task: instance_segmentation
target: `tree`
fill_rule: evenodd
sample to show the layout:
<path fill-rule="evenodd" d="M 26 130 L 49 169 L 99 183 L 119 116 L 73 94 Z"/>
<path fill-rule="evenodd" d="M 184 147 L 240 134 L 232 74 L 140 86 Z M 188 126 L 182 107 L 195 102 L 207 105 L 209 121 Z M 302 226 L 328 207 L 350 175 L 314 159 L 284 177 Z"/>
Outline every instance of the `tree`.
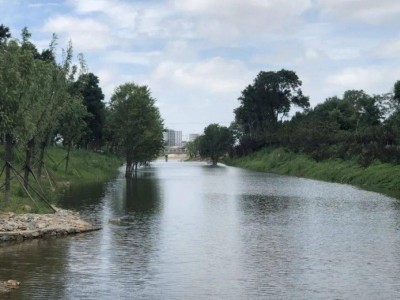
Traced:
<path fill-rule="evenodd" d="M 233 135 L 231 131 L 227 127 L 221 126 L 217 124 L 209 124 L 204 130 L 204 134 L 199 137 L 198 145 L 199 153 L 201 157 L 210 159 L 213 165 L 217 165 L 219 159 L 229 151 L 233 147 L 234 141 Z"/>
<path fill-rule="evenodd" d="M 234 110 L 235 116 L 235 122 L 240 125 L 245 135 L 249 136 L 253 139 L 265 139 L 266 134 L 276 132 L 278 124 L 285 117 L 287 117 L 291 107 L 293 105 L 303 108 L 309 107 L 309 101 L 308 97 L 304 96 L 300 87 L 302 84 L 295 72 L 282 69 L 277 72 L 270 71 L 268 72 L 261 71 L 254 80 L 253 84 L 246 87 L 239 98 L 240 106 Z"/>
<path fill-rule="evenodd" d="M 7 39 L 11 38 L 11 34 L 9 28 L 10 27 L 7 27 L 2 24 L 0 26 L 0 44 L 4 44 L 7 40 Z"/>
<path fill-rule="evenodd" d="M 138 165 L 149 162 L 157 157 L 163 148 L 163 122 L 160 116 L 158 108 L 155 105 L 155 99 L 151 97 L 150 91 L 147 86 L 140 86 L 134 83 L 126 83 L 116 88 L 114 93 L 111 98 L 110 106 L 109 129 L 112 133 L 113 139 L 113 143 L 118 151 L 126 157 L 126 166 L 125 177 L 131 177 L 137 169 Z"/>
<path fill-rule="evenodd" d="M 30 103 L 30 92 L 34 87 L 32 83 L 35 76 L 34 67 L 34 60 L 30 52 L 22 49 L 17 41 L 11 40 L 5 44 L 0 53 L 0 89 L 1 93 L 0 106 L 0 135 L 5 137 L 5 199 L 7 203 L 10 199 L 10 193 L 11 167 L 13 147 L 17 140 L 25 140 L 27 136 L 30 136 L 34 130 L 31 118 L 28 112 L 32 109 L 32 103 Z"/>
<path fill-rule="evenodd" d="M 72 146 L 80 141 L 82 137 L 85 133 L 85 129 L 87 128 L 85 120 L 88 114 L 85 107 L 82 103 L 82 99 L 80 97 L 73 95 L 69 95 L 65 100 L 66 103 L 63 109 L 59 118 L 59 124 L 57 132 L 62 138 L 63 145 L 67 147 L 67 153 L 65 159 L 65 172 L 67 172 L 70 158 L 70 153 Z"/>
<path fill-rule="evenodd" d="M 105 104 L 103 103 L 104 97 L 102 90 L 99 86 L 99 78 L 92 73 L 80 75 L 74 86 L 75 91 L 83 97 L 83 104 L 86 106 L 88 114 L 85 119 L 88 129 L 87 135 L 83 137 L 81 144 L 86 148 L 99 149 L 103 143 L 103 132 L 105 120 Z"/>
<path fill-rule="evenodd" d="M 197 137 L 195 140 L 188 142 L 186 146 L 190 159 L 192 159 L 198 156 L 199 151 L 198 148 L 199 140 Z"/>
<path fill-rule="evenodd" d="M 399 105 L 400 103 L 400 80 L 398 82 L 397 80 L 395 84 L 394 85 L 394 89 L 393 98 Z"/>

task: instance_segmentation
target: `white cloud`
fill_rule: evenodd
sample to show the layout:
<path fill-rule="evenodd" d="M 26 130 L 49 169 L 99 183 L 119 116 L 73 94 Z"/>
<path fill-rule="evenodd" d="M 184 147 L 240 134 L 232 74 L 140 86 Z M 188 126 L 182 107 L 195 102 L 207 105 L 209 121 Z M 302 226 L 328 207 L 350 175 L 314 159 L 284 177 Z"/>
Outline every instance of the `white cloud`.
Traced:
<path fill-rule="evenodd" d="M 400 66 L 372 66 L 368 67 L 357 67 L 347 68 L 340 71 L 327 77 L 325 81 L 325 84 L 334 90 L 343 91 L 350 89 L 362 89 L 369 93 L 377 93 L 375 94 L 389 92 L 395 81 L 398 80 L 398 75 L 400 71 Z"/>
<path fill-rule="evenodd" d="M 48 20 L 43 27 L 43 31 L 47 32 L 56 33 L 66 40 L 72 40 L 74 46 L 79 52 L 84 51 L 101 50 L 106 49 L 116 43 L 114 42 L 110 28 L 105 24 L 94 19 L 86 18 L 80 18 L 68 16 L 57 16 Z"/>
<path fill-rule="evenodd" d="M 129 64 L 148 65 L 153 64 L 155 60 L 157 61 L 161 55 L 161 51 L 143 52 L 124 51 L 120 50 L 115 50 L 107 53 L 105 60 L 110 63 Z"/>
<path fill-rule="evenodd" d="M 90 15 L 97 14 L 113 27 L 115 33 L 120 39 L 129 38 L 135 38 L 141 35 L 149 37 L 165 37 L 166 34 L 171 35 L 172 31 L 167 28 L 167 31 L 164 25 L 173 26 L 177 29 L 182 26 L 176 26 L 179 22 L 174 22 L 170 20 L 169 23 L 165 24 L 165 20 L 167 20 L 171 13 L 171 11 L 166 4 L 149 5 L 146 3 L 127 1 L 105 0 L 87 0 L 83 1 L 77 0 L 70 0 L 70 3 L 74 6 L 77 13 L 85 15 L 90 14 Z"/>
<path fill-rule="evenodd" d="M 241 90 L 249 79 L 249 72 L 241 61 L 229 61 L 219 57 L 215 57 L 208 60 L 191 63 L 178 63 L 171 61 L 162 62 L 155 70 L 153 74 L 153 82 L 158 85 L 167 86 L 173 85 L 186 90 L 199 90 L 218 94 L 235 93 L 239 96 L 238 92 Z"/>
<path fill-rule="evenodd" d="M 375 50 L 375 53 L 380 56 L 387 57 L 399 57 L 400 53 L 400 39 L 394 39 L 380 45 L 379 45 L 378 49 Z"/>
<path fill-rule="evenodd" d="M 394 21 L 399 22 L 400 6 L 400 2 L 397 0 L 382 0 L 378 1 L 374 0 L 361 0 L 363 1 L 355 0 L 315 0 L 323 15 L 328 15 L 340 18 L 347 18 L 356 20 L 371 24 L 379 24 L 390 23 Z"/>
<path fill-rule="evenodd" d="M 193 18 L 193 21 L 200 35 L 218 44 L 234 41 L 240 38 L 245 38 L 258 37 L 273 32 L 280 32 L 284 31 L 288 34 L 293 31 L 294 25 L 298 25 L 301 21 L 301 16 L 306 10 L 310 8 L 311 0 L 299 0 L 295 1 L 287 0 L 250 0 L 246 1 L 238 0 L 222 0 L 218 1 L 208 0 L 175 0 L 174 3 L 177 10 Z"/>

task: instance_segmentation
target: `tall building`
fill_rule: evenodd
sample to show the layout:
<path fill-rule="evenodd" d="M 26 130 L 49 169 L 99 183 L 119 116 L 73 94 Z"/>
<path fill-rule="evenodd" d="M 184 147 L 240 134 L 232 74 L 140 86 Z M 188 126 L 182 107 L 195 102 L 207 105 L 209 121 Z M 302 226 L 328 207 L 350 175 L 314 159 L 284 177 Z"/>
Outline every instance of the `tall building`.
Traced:
<path fill-rule="evenodd" d="M 182 131 L 168 130 L 164 133 L 164 141 L 165 141 L 167 146 L 182 146 Z"/>

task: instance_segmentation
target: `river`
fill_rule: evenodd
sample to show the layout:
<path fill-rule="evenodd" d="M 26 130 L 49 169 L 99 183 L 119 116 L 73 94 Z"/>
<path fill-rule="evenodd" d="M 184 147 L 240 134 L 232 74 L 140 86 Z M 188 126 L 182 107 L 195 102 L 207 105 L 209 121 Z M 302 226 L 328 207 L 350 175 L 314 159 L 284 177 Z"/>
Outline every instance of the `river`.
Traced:
<path fill-rule="evenodd" d="M 0 248 L 0 279 L 16 279 L 22 282 L 21 287 L 8 299 L 251 299 L 394 299 L 400 296 L 400 201 L 377 193 L 361 190 L 351 186 L 256 172 L 226 166 L 212 167 L 200 162 L 171 161 L 155 161 L 151 167 L 140 171 L 137 178 L 127 181 L 121 176 L 105 184 L 98 184 L 70 192 L 63 201 L 63 207 L 77 210 L 104 227 L 101 231 L 63 238 L 34 241 Z M 129 215 L 129 223 L 113 224 L 108 220 Z"/>

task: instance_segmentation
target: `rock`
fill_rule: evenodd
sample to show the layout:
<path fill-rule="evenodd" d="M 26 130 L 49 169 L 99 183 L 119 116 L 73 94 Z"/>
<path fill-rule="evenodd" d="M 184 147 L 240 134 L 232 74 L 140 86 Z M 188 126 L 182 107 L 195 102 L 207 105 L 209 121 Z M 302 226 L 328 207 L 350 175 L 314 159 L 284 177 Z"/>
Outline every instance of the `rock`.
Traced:
<path fill-rule="evenodd" d="M 18 288 L 20 284 L 21 283 L 15 280 L 9 280 L 5 282 L 0 282 L 0 295 L 9 293 L 14 289 Z"/>
<path fill-rule="evenodd" d="M 8 285 L 15 286 L 19 286 L 20 284 L 21 283 L 15 280 L 8 280 L 7 283 Z"/>
<path fill-rule="evenodd" d="M 0 242 L 7 241 L 20 241 L 26 239 L 30 239 L 42 237 L 54 237 L 63 235 L 97 230 L 102 229 L 99 227 L 95 227 L 82 219 L 78 213 L 66 210 L 55 208 L 57 213 L 51 214 L 30 214 L 30 213 L 18 215 L 10 213 L 0 215 Z"/>

